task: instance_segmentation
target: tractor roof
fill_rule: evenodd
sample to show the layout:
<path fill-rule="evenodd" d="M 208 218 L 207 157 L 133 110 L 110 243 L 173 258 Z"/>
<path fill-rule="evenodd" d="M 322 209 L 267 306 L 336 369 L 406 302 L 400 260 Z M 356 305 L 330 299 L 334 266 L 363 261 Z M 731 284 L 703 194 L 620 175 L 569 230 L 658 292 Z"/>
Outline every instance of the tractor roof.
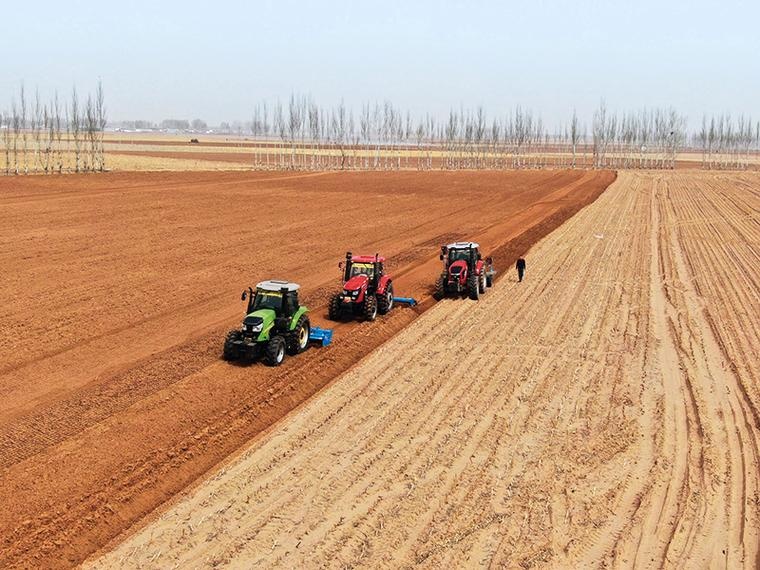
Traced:
<path fill-rule="evenodd" d="M 268 291 L 280 292 L 282 289 L 286 289 L 289 291 L 297 291 L 301 286 L 295 283 L 281 280 L 267 280 L 258 283 L 256 287 L 258 289 L 262 289 Z"/>
<path fill-rule="evenodd" d="M 476 249 L 479 248 L 479 244 L 474 242 L 456 242 L 448 245 L 447 246 L 448 249 L 468 249 L 471 247 Z"/>
<path fill-rule="evenodd" d="M 352 255 L 351 260 L 352 262 L 363 263 L 374 263 L 375 259 L 375 255 Z M 382 262 L 386 261 L 384 256 L 378 256 L 377 261 Z"/>

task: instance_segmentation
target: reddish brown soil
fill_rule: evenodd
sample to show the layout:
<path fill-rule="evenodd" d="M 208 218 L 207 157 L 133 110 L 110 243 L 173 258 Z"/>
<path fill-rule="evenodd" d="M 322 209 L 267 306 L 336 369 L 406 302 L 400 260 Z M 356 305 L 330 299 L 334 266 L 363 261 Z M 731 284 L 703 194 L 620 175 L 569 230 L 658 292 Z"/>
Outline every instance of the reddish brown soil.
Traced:
<path fill-rule="evenodd" d="M 0 505 L 0 567 L 61 567 L 73 565 L 117 536 L 306 399 L 414 319 L 431 302 L 429 292 L 439 269 L 439 243 L 460 238 L 477 238 L 504 272 L 517 255 L 598 196 L 616 175 L 609 172 L 549 172 L 417 172 L 312 174 L 222 173 L 115 174 L 51 178 L 0 179 L 0 223 L 3 309 L 0 339 Z M 285 277 L 300 282 L 315 323 L 324 324 L 325 301 L 339 285 L 337 264 L 346 250 L 385 253 L 398 291 L 424 300 L 418 311 L 403 307 L 373 323 L 337 324 L 334 345 L 289 360 L 281 367 L 229 365 L 219 359 L 224 331 L 237 325 L 244 311 L 238 296 L 243 287 L 266 277 Z"/>
<path fill-rule="evenodd" d="M 154 158 L 192 160 L 200 160 L 214 162 L 228 162 L 248 165 L 252 165 L 254 158 L 253 151 L 243 152 L 232 152 L 194 151 L 183 152 L 169 151 L 128 151 L 120 150 L 108 154 L 135 156 Z M 274 154 L 272 158 L 274 161 Z"/>
<path fill-rule="evenodd" d="M 199 149 L 195 151 L 182 152 L 172 151 L 140 151 L 122 150 L 110 153 L 116 155 L 123 155 L 163 159 L 176 159 L 229 163 L 239 166 L 252 166 L 255 160 L 259 163 L 265 162 L 265 156 L 260 153 L 254 155 L 254 150 L 235 152 L 217 152 L 207 149 Z M 703 169 L 699 158 L 696 154 L 694 160 L 677 160 L 675 166 L 676 170 Z M 402 170 L 417 169 L 418 161 L 417 157 L 402 157 L 401 162 Z M 589 168 L 592 155 L 588 154 L 585 163 L 581 155 L 578 159 L 579 168 Z M 432 159 L 432 170 L 442 170 L 442 160 L 439 156 Z M 270 152 L 270 161 L 273 167 L 281 158 L 279 154 Z M 745 170 L 754 171 L 760 169 L 760 164 L 749 164 Z M 347 169 L 351 169 L 353 158 L 350 154 L 346 157 Z M 337 168 L 337 159 L 333 158 L 332 166 Z M 555 168 L 550 158 L 549 163 L 550 168 Z M 290 156 L 286 150 L 285 154 L 287 162 Z M 311 159 L 308 155 L 306 161 L 307 165 Z M 511 159 L 506 159 L 508 164 Z M 220 143 L 214 146 L 222 146 Z M 298 160 L 302 160 L 300 154 Z M 381 164 L 385 164 L 384 158 Z M 328 160 L 323 157 L 323 161 Z"/>

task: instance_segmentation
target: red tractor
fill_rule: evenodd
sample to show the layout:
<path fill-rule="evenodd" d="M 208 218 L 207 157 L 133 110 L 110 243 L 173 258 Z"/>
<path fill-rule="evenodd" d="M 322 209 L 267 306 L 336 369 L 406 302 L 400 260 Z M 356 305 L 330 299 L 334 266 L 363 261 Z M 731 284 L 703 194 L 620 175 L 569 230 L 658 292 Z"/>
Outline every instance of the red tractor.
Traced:
<path fill-rule="evenodd" d="M 388 313 L 392 308 L 394 303 L 392 279 L 384 271 L 385 258 L 379 256 L 357 255 L 347 252 L 345 262 L 340 262 L 339 266 L 343 271 L 342 281 L 343 285 L 342 291 L 334 294 L 330 301 L 328 315 L 331 320 L 340 320 L 346 313 L 352 316 L 361 315 L 366 321 L 373 321 L 378 314 Z"/>
<path fill-rule="evenodd" d="M 471 242 L 459 242 L 441 246 L 440 258 L 444 263 L 444 269 L 436 284 L 434 297 L 439 300 L 448 295 L 469 295 L 470 299 L 478 300 L 481 293 L 485 293 L 487 287 L 492 286 L 493 279 L 495 272 L 492 265 L 492 259 L 489 257 L 483 260 L 477 243 Z"/>

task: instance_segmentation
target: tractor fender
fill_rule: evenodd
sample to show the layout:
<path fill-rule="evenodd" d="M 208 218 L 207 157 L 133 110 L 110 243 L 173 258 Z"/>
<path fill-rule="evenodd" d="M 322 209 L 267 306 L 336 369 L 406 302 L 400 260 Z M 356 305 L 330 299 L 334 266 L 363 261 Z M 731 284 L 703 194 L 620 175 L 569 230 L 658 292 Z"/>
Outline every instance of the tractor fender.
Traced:
<path fill-rule="evenodd" d="M 289 323 L 288 330 L 290 331 L 294 330 L 301 316 L 307 313 L 309 309 L 304 306 L 300 306 L 297 311 L 293 315 Z"/>
<path fill-rule="evenodd" d="M 485 263 L 483 260 L 479 260 L 476 262 L 475 271 L 476 275 L 480 275 L 484 273 L 485 267 Z"/>
<path fill-rule="evenodd" d="M 377 290 L 377 294 L 383 294 L 386 292 L 388 285 L 392 283 L 390 276 L 384 275 L 379 279 Z"/>

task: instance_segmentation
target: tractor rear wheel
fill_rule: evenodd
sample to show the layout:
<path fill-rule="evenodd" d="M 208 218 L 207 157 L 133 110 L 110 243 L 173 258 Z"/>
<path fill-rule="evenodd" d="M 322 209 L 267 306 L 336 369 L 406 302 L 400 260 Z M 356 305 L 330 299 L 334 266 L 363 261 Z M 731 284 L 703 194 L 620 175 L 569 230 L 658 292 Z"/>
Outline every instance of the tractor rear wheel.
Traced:
<path fill-rule="evenodd" d="M 479 300 L 479 277 L 476 275 L 471 275 L 468 279 L 468 288 L 469 298 L 473 300 Z"/>
<path fill-rule="evenodd" d="M 377 300 L 375 296 L 371 295 L 366 295 L 363 308 L 363 315 L 366 321 L 373 321 L 376 319 L 378 311 Z"/>
<path fill-rule="evenodd" d="M 388 313 L 392 308 L 394 303 L 393 296 L 393 287 L 392 283 L 388 283 L 385 293 L 377 295 L 377 305 L 379 314 L 383 315 Z"/>
<path fill-rule="evenodd" d="M 479 293 L 482 294 L 486 292 L 486 278 L 484 272 L 479 278 Z"/>
<path fill-rule="evenodd" d="M 296 355 L 304 351 L 308 346 L 310 331 L 310 323 L 308 319 L 304 314 L 299 319 L 293 330 L 288 333 L 287 340 L 287 353 L 290 355 Z"/>
<path fill-rule="evenodd" d="M 331 320 L 336 321 L 340 320 L 341 314 L 341 293 L 335 293 L 331 298 L 329 303 L 328 310 L 328 318 Z"/>
<path fill-rule="evenodd" d="M 445 288 L 445 276 L 441 275 L 436 282 L 434 291 L 433 296 L 436 300 L 440 300 L 444 298 L 446 293 Z"/>
<path fill-rule="evenodd" d="M 278 335 L 271 338 L 267 343 L 265 349 L 265 361 L 270 366 L 279 366 L 284 360 L 286 349 L 286 343 L 284 338 Z"/>
<path fill-rule="evenodd" d="M 241 338 L 241 331 L 235 330 L 231 330 L 227 335 L 224 343 L 223 352 L 223 359 L 228 361 L 233 360 L 239 358 L 238 346 L 233 343 Z"/>

